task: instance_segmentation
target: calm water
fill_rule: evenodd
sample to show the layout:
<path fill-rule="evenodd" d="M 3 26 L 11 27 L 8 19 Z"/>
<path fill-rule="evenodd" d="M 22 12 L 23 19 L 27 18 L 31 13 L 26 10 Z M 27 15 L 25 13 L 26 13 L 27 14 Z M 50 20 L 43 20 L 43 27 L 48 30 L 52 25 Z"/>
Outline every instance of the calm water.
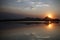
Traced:
<path fill-rule="evenodd" d="M 1 35 L 0 33 L 1 37 L 0 35 L 1 40 L 60 40 L 60 23 L 56 23 L 46 24 L 27 24 L 23 23 L 25 24 L 18 23 L 14 23 L 4 22 L 0 22 L 0 31 Z"/>

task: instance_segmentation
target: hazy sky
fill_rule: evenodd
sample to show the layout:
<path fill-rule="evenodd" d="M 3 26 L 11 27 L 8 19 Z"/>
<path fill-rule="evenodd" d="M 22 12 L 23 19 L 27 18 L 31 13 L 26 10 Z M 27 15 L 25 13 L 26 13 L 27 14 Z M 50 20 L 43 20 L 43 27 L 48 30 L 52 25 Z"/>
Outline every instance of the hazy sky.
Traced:
<path fill-rule="evenodd" d="M 22 14 L 26 15 L 31 15 L 38 16 L 43 15 L 49 12 L 52 14 L 58 14 L 55 16 L 59 15 L 60 11 L 60 0 L 1 0 L 0 3 L 1 7 L 0 5 L 1 11 L 3 11 L 12 12 L 21 14 L 21 11 L 27 12 Z"/>

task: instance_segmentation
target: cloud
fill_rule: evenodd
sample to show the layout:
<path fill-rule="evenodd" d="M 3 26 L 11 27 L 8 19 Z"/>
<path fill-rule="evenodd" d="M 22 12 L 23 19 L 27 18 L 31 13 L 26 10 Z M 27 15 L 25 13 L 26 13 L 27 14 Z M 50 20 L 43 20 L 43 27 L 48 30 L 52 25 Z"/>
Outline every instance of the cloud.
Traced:
<path fill-rule="evenodd" d="M 50 5 L 42 2 L 30 2 L 30 6 L 28 6 L 32 9 L 37 9 L 43 7 L 41 8 L 46 7 L 50 7 Z"/>
<path fill-rule="evenodd" d="M 51 7 L 47 4 L 42 4 L 40 5 L 39 4 L 35 5 L 36 8 L 43 7 Z"/>
<path fill-rule="evenodd" d="M 30 0 L 15 0 L 18 2 L 23 2 L 28 1 Z"/>
<path fill-rule="evenodd" d="M 16 2 L 21 2 L 21 0 L 16 0 Z"/>
<path fill-rule="evenodd" d="M 45 8 L 45 7 L 50 7 L 50 5 L 44 2 L 41 1 L 32 1 L 32 0 L 16 0 L 17 4 L 15 4 L 18 7 L 19 6 L 19 8 L 24 9 L 24 10 L 36 10 L 44 7 Z M 19 2 L 19 3 L 18 3 Z M 19 5 L 18 5 L 19 4 Z"/>

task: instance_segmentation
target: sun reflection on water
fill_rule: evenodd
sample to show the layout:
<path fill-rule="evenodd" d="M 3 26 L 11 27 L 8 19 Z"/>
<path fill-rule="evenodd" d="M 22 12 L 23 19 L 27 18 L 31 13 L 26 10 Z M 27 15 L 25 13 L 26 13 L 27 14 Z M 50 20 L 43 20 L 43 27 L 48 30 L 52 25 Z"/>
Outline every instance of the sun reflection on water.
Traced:
<path fill-rule="evenodd" d="M 47 26 L 50 28 L 52 28 L 52 25 L 50 24 Z"/>
<path fill-rule="evenodd" d="M 49 29 L 53 29 L 54 24 L 53 26 L 53 24 L 48 24 L 47 28 Z"/>

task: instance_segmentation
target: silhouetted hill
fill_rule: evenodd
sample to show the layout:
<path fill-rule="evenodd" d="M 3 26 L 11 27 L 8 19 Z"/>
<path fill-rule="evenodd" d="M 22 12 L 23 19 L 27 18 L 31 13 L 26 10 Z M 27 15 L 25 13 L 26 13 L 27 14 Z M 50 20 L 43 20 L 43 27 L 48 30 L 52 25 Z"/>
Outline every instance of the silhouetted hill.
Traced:
<path fill-rule="evenodd" d="M 60 21 L 60 19 L 52 19 L 47 17 L 43 18 L 37 18 L 25 17 L 27 18 L 16 19 L 12 19 L 0 20 L 0 22 L 3 21 L 52 21 L 50 22 L 56 21 L 54 22 Z"/>
<path fill-rule="evenodd" d="M 54 19 L 48 17 L 48 16 L 44 18 L 39 18 L 27 17 L 25 16 L 25 18 L 23 18 L 24 16 L 15 14 L 13 13 L 5 13 L 7 12 L 3 13 L 5 12 L 0 12 L 0 22 L 3 21 L 57 21 L 55 22 L 60 21 L 60 19 L 56 19 L 58 18 Z"/>

